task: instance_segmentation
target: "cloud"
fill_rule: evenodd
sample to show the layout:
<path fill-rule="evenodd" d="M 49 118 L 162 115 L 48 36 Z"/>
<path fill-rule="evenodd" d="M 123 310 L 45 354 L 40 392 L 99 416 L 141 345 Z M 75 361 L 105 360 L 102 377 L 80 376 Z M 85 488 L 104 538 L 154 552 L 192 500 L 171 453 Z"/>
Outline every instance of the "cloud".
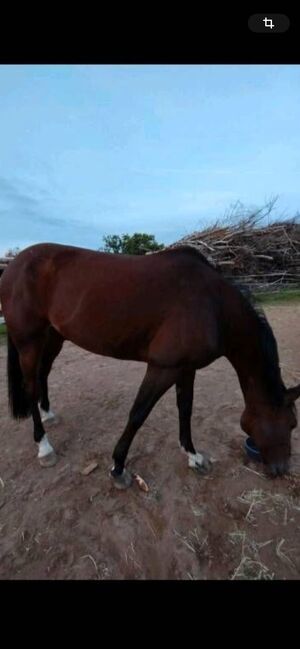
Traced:
<path fill-rule="evenodd" d="M 23 233 L 27 234 L 26 230 L 29 228 L 33 234 L 35 229 L 39 229 L 45 227 L 55 228 L 69 226 L 81 227 L 85 228 L 89 226 L 78 221 L 67 217 L 54 216 L 49 213 L 49 199 L 53 204 L 53 199 L 48 191 L 28 181 L 12 179 L 8 179 L 0 175 L 0 216 L 2 229 L 13 225 L 16 231 L 21 226 Z"/>
<path fill-rule="evenodd" d="M 200 175 L 223 176 L 232 175 L 236 172 L 231 168 L 214 168 L 210 167 L 192 168 L 181 167 L 177 168 L 169 167 L 154 167 L 149 169 L 145 168 L 132 168 L 131 173 L 142 175 L 174 175 L 191 176 L 191 177 Z"/>
<path fill-rule="evenodd" d="M 2 254 L 9 248 L 18 246 L 22 249 L 34 243 L 49 241 L 92 248 L 101 246 L 102 229 L 100 224 L 85 222 L 67 217 L 71 209 L 66 209 L 61 217 L 59 213 L 62 209 L 61 205 L 54 202 L 50 192 L 48 197 L 38 185 L 27 181 L 6 178 L 0 175 L 0 249 Z M 51 212 L 54 207 L 56 213 L 54 217 Z"/>
<path fill-rule="evenodd" d="M 36 198 L 25 193 L 21 191 L 15 182 L 10 181 L 3 177 L 0 177 L 0 200 L 1 200 L 7 203 L 9 207 L 15 206 L 16 207 L 21 207 L 27 210 L 34 210 L 36 207 L 38 202 Z"/>

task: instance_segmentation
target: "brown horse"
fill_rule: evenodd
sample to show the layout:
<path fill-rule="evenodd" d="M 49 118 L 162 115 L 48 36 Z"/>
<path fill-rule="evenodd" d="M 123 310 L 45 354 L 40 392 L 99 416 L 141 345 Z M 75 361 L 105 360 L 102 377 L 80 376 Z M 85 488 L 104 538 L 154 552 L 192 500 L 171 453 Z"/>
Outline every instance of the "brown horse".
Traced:
<path fill-rule="evenodd" d="M 114 467 L 110 472 L 118 487 L 129 487 L 132 477 L 125 468 L 125 461 L 134 436 L 158 400 L 171 386 L 176 385 L 180 435 L 180 443 L 188 457 L 189 466 L 205 471 L 209 466 L 209 459 L 195 451 L 191 436 L 191 418 L 195 372 L 223 355 L 230 361 L 237 373 L 245 401 L 245 409 L 241 418 L 242 429 L 253 438 L 270 473 L 275 476 L 287 472 L 291 446 L 291 431 L 297 424 L 294 402 L 300 395 L 300 385 L 287 390 L 282 381 L 276 342 L 272 330 L 263 314 L 259 313 L 236 287 L 226 280 L 194 249 L 185 247 L 163 251 L 149 256 L 126 256 L 101 253 L 75 247 L 53 244 L 40 244 L 28 248 L 19 254 L 4 272 L 1 283 L 1 300 L 8 331 L 8 372 L 9 394 L 12 413 L 16 419 L 32 415 L 34 424 L 34 439 L 39 448 L 38 456 L 43 467 L 54 464 L 57 457 L 46 436 L 42 421 L 50 416 L 47 380 L 53 361 L 60 351 L 64 340 L 68 340 L 87 350 L 104 356 L 146 362 L 147 370 L 130 413 L 127 425 L 113 452 Z"/>

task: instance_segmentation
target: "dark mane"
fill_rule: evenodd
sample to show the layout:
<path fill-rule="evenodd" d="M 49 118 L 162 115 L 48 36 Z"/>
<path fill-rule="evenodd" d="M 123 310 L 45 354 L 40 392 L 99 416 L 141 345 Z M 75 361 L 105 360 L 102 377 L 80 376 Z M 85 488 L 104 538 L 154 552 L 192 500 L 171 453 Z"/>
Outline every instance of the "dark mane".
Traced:
<path fill-rule="evenodd" d="M 241 285 L 237 282 L 233 281 L 231 282 L 247 302 L 248 306 L 255 315 L 259 324 L 261 347 L 265 364 L 265 371 L 264 380 L 270 396 L 275 406 L 281 406 L 284 399 L 285 387 L 282 381 L 277 343 L 271 326 L 267 319 L 262 307 L 257 301 L 252 291 L 247 287 Z"/>
<path fill-rule="evenodd" d="M 266 371 L 265 378 L 266 384 L 269 388 L 270 395 L 273 399 L 275 405 L 280 406 L 283 404 L 285 389 L 281 375 L 277 343 L 273 331 L 264 314 L 261 310 L 255 310 L 260 322 L 261 332 L 261 340 L 264 357 L 266 361 Z"/>
<path fill-rule="evenodd" d="M 198 260 L 200 260 L 206 265 L 218 272 L 218 268 L 217 270 L 214 265 L 208 260 L 206 256 L 201 253 L 196 247 L 186 244 L 184 245 L 176 246 L 172 248 L 165 249 L 161 251 L 161 254 L 165 254 L 166 252 L 171 253 L 176 253 L 178 254 L 179 252 L 186 253 L 191 256 L 197 257 Z"/>

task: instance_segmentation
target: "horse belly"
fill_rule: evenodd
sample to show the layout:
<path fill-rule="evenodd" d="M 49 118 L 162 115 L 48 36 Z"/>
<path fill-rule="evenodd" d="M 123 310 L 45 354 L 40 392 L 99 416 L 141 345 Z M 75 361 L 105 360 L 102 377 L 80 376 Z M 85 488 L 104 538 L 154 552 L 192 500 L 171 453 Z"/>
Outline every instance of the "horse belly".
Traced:
<path fill-rule="evenodd" d="M 66 318 L 59 318 L 54 312 L 50 318 L 51 323 L 58 332 L 67 340 L 86 350 L 100 355 L 129 360 L 147 360 L 147 350 L 151 336 L 146 322 L 138 323 L 132 318 L 125 317 L 121 318 L 114 313 L 114 309 L 108 310 L 106 314 L 95 305 L 91 308 L 86 305 L 78 308 Z"/>

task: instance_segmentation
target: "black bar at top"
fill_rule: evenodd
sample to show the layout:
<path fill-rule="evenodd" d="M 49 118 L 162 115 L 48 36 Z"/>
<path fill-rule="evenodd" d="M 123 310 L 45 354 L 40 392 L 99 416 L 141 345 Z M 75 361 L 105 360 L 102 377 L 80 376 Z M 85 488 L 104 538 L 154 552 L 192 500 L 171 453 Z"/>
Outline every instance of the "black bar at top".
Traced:
<path fill-rule="evenodd" d="M 254 6 L 251 11 L 222 5 L 217 8 L 211 3 L 202 3 L 201 7 L 194 6 L 186 9 L 179 5 L 171 12 L 160 5 L 159 10 L 150 4 L 137 11 L 135 6 L 131 8 L 127 5 L 112 6 L 112 15 L 109 15 L 108 5 L 104 3 L 101 7 L 101 17 L 97 13 L 97 6 L 85 13 L 81 4 L 72 9 L 72 21 L 66 9 L 66 18 L 61 5 L 58 12 L 48 11 L 46 18 L 35 12 L 35 18 L 28 20 L 28 5 L 24 6 L 24 17 L 18 14 L 18 21 L 14 14 L 10 21 L 2 19 L 3 27 L 0 42 L 0 64 L 63 64 L 207 64 L 300 63 L 300 20 L 295 9 L 289 8 L 287 16 L 290 24 L 288 30 L 272 36 L 252 31 L 249 27 L 249 18 L 261 11 L 261 7 Z M 281 13 L 281 8 L 268 6 L 271 11 L 265 15 L 271 17 Z M 270 29 L 267 33 L 275 33 Z"/>

